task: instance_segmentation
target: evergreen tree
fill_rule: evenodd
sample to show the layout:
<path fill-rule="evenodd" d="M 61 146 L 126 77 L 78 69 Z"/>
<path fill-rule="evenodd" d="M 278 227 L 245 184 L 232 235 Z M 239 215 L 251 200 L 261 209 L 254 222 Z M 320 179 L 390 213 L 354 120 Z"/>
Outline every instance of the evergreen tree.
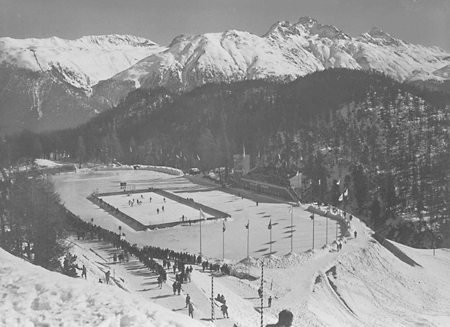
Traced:
<path fill-rule="evenodd" d="M 355 198 L 357 206 L 360 212 L 364 209 L 368 194 L 368 186 L 367 179 L 364 172 L 362 165 L 354 165 L 351 170 L 352 179 L 354 190 Z"/>
<path fill-rule="evenodd" d="M 83 138 L 81 135 L 78 138 L 78 144 L 77 153 L 79 164 L 79 168 L 81 168 L 82 163 L 85 159 L 86 153 L 86 149 Z"/>

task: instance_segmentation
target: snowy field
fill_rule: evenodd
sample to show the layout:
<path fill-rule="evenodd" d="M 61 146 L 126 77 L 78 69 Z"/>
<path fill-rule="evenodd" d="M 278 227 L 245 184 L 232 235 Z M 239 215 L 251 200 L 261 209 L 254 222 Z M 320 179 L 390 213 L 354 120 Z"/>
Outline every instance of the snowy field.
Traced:
<path fill-rule="evenodd" d="M 291 252 L 291 236 L 293 252 L 300 253 L 313 248 L 313 226 L 314 228 L 314 248 L 320 248 L 326 244 L 331 244 L 340 234 L 339 226 L 335 221 L 316 215 L 314 222 L 310 218 L 311 214 L 299 207 L 293 207 L 292 219 L 293 225 L 291 223 L 290 203 L 267 203 L 254 201 L 207 187 L 194 184 L 182 176 L 175 176 L 157 172 L 141 170 L 114 170 L 83 173 L 73 173 L 54 176 L 53 179 L 65 205 L 74 213 L 87 221 L 94 219 L 94 223 L 104 228 L 115 231 L 121 226 L 130 242 L 142 245 L 152 245 L 193 254 L 200 254 L 200 224 L 186 225 L 152 231 L 136 232 L 86 199 L 86 196 L 95 190 L 101 193 L 120 191 L 120 181 L 135 185 L 136 189 L 160 188 L 186 198 L 191 198 L 200 203 L 227 213 L 232 216 L 225 221 L 226 230 L 223 234 L 223 220 L 202 222 L 202 255 L 211 258 L 239 260 L 247 257 L 247 237 L 249 237 L 249 251 L 251 257 L 260 257 L 269 254 L 272 247 L 272 254 L 283 255 Z M 164 202 L 162 196 L 148 192 L 140 194 L 105 196 L 104 200 L 125 213 L 146 225 L 180 220 L 183 215 L 189 219 L 199 219 L 199 211 L 168 199 Z M 142 204 L 131 207 L 128 203 L 129 199 L 142 200 Z M 268 226 L 271 221 L 272 242 Z M 245 227 L 248 222 L 250 226 L 249 233 Z M 158 207 L 161 213 L 155 212 Z M 152 204 L 148 201 L 152 196 Z M 162 213 L 162 206 L 166 207 Z"/>

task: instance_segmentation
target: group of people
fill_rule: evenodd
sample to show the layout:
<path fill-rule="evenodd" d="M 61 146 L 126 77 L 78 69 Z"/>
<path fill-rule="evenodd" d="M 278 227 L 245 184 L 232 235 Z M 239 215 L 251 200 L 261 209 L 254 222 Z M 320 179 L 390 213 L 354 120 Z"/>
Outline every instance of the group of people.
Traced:
<path fill-rule="evenodd" d="M 113 262 L 116 263 L 117 261 L 122 262 L 122 261 L 129 262 L 129 255 L 127 251 L 123 250 L 117 255 L 118 254 L 114 253 L 112 259 L 113 257 Z"/>
<path fill-rule="evenodd" d="M 77 270 L 79 270 L 82 272 L 81 277 L 87 279 L 87 270 L 85 266 L 79 267 L 77 261 L 76 263 L 77 257 L 78 256 L 67 253 L 63 261 L 63 273 L 66 275 L 73 277 L 77 277 L 78 275 Z"/>
<path fill-rule="evenodd" d="M 128 201 L 128 204 L 130 207 L 134 207 L 133 206 L 135 202 L 135 200 L 136 200 L 136 204 L 139 205 L 143 204 L 142 203 L 142 200 L 139 199 L 133 199 Z"/>
<path fill-rule="evenodd" d="M 214 299 L 216 300 L 221 303 L 222 303 L 220 307 L 223 315 L 223 318 L 229 318 L 228 309 L 228 307 L 226 301 L 225 296 L 220 294 L 217 294 L 217 297 Z"/>
<path fill-rule="evenodd" d="M 210 272 L 214 271 L 216 272 L 220 271 L 223 274 L 229 275 L 231 274 L 231 270 L 228 264 L 225 264 L 221 265 L 218 263 L 213 264 L 206 260 L 206 261 L 201 262 L 203 272 L 205 272 L 206 269 L 209 269 Z"/>
<path fill-rule="evenodd" d="M 174 295 L 178 294 L 179 296 L 181 292 L 181 283 L 177 280 L 176 279 L 172 285 L 173 292 L 173 296 Z"/>

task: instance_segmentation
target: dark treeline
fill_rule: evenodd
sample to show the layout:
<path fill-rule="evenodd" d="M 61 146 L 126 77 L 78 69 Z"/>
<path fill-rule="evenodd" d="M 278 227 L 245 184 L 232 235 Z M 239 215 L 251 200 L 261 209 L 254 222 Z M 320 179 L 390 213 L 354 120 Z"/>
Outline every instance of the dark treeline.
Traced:
<path fill-rule="evenodd" d="M 205 170 L 220 166 L 231 167 L 233 154 L 244 151 L 252 156 L 252 166 L 275 167 L 277 172 L 293 172 L 301 170 L 306 178 L 313 181 L 313 194 L 320 194 L 322 201 L 334 202 L 339 193 L 332 179 L 341 177 L 350 189 L 351 203 L 359 213 L 371 218 L 374 225 L 381 227 L 387 219 L 403 214 L 424 217 L 432 216 L 438 222 L 448 217 L 449 205 L 450 153 L 449 126 L 450 102 L 448 95 L 399 83 L 381 73 L 333 69 L 312 74 L 284 84 L 261 81 L 206 85 L 185 94 L 175 94 L 163 89 L 133 91 L 115 108 L 105 112 L 78 128 L 35 135 L 28 132 L 8 137 L 1 147 L 3 161 L 32 157 L 68 156 L 80 162 L 93 161 L 168 165 L 184 169 L 195 166 Z"/>
<path fill-rule="evenodd" d="M 15 173 L 11 174 L 2 169 L 0 183 L 0 247 L 17 256 L 22 257 L 35 264 L 54 270 L 60 267 L 59 259 L 69 247 L 65 242 L 66 235 L 63 221 L 64 211 L 60 203 L 59 196 L 56 192 L 52 182 L 44 178 L 35 178 L 26 173 Z"/>

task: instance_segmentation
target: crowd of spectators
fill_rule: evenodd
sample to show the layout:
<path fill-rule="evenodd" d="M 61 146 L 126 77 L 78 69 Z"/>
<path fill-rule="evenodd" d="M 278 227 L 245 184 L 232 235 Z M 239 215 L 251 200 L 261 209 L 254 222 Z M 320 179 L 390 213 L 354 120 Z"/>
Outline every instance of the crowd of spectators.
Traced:
<path fill-rule="evenodd" d="M 130 244 L 125 238 L 125 234 L 121 232 L 120 234 L 102 228 L 92 223 L 83 220 L 66 209 L 66 214 L 69 222 L 76 231 L 78 239 L 83 238 L 88 234 L 92 240 L 96 239 L 106 241 L 112 244 L 115 248 L 120 249 L 125 253 L 133 255 L 149 269 L 160 276 L 162 282 L 166 282 L 166 267 L 170 269 L 170 262 L 172 262 L 174 273 L 179 273 L 181 283 L 187 282 L 187 271 L 192 269 L 187 265 L 202 265 L 203 271 L 208 268 L 210 272 L 220 272 L 224 274 L 230 274 L 230 267 L 226 264 L 221 265 L 217 263 L 212 263 L 203 260 L 202 256 L 188 253 L 189 252 L 177 252 L 167 248 L 163 248 L 152 246 L 144 246 L 142 249 L 135 244 Z"/>

